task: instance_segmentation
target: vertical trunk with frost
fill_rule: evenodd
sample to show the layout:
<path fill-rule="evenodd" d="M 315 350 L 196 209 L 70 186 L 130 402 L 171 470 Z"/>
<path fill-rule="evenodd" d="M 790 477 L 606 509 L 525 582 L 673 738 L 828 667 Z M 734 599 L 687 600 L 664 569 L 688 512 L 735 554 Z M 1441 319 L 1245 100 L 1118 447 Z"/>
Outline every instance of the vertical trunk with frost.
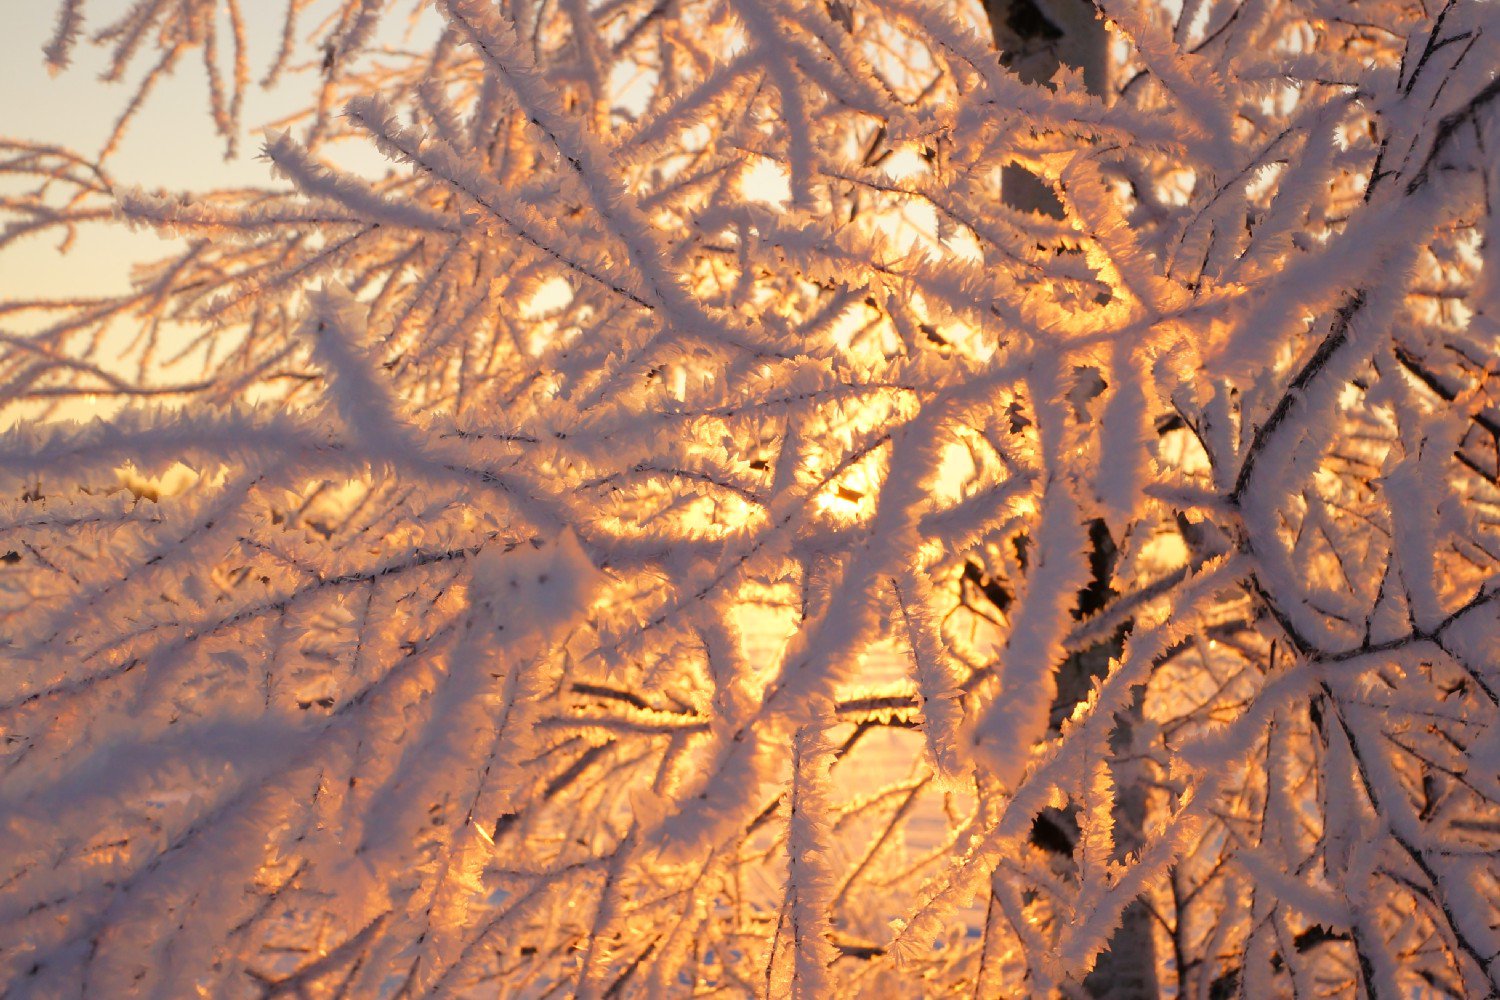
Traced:
<path fill-rule="evenodd" d="M 1063 65 L 1081 73 L 1089 92 L 1107 101 L 1110 95 L 1110 39 L 1105 24 L 1088 0 L 986 0 L 985 9 L 1002 62 L 1027 84 L 1047 86 Z M 1117 1000 L 1158 995 L 1151 916 L 1143 900 L 1127 907 L 1121 924 L 1084 983 L 1091 996 Z M 1112 777 L 1120 790 L 1114 816 L 1118 852 L 1125 854 L 1142 846 L 1147 810 L 1145 776 L 1126 754 L 1142 709 L 1139 696 L 1128 713 L 1121 713 L 1113 743 L 1125 761 L 1114 766 Z M 1107 639 L 1068 657 L 1060 669 L 1052 720 L 1056 727 L 1087 694 L 1093 682 L 1107 674 L 1111 659 L 1122 655 L 1125 628 Z M 1066 210 L 1049 183 L 1014 161 L 1002 167 L 1002 196 L 1009 207 L 1062 219 Z M 1115 557 L 1115 546 L 1102 519 L 1092 522 L 1090 534 L 1094 585 L 1079 597 L 1078 614 L 1082 618 L 1102 608 Z M 1064 843 L 1075 840 L 1071 817 L 1061 815 L 1041 821 L 1053 824 Z M 1090 398 L 1104 389 L 1093 370 L 1079 373 Z"/>

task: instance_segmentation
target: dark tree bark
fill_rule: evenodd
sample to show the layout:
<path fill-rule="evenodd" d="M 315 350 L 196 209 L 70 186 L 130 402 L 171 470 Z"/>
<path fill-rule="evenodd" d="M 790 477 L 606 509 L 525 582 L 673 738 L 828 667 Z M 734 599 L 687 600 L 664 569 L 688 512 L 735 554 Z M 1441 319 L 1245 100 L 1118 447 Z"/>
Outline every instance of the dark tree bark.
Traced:
<path fill-rule="evenodd" d="M 985 8 L 1001 61 L 1027 83 L 1046 87 L 1064 64 L 1081 72 L 1090 93 L 1109 100 L 1109 34 L 1089 0 L 987 0 Z M 1142 900 L 1126 909 L 1124 920 L 1084 984 L 1090 996 L 1120 1000 L 1158 996 L 1150 911 Z M 1052 711 L 1053 727 L 1058 727 L 1122 651 L 1128 624 L 1104 641 L 1070 656 L 1059 670 L 1057 698 Z M 1118 852 L 1126 854 L 1140 847 L 1147 809 L 1144 777 L 1136 764 L 1117 765 L 1113 779 L 1121 792 L 1115 817 Z M 1117 549 L 1103 520 L 1097 519 L 1090 524 L 1092 582 L 1079 596 L 1074 615 L 1083 619 L 1103 607 L 1111 595 L 1109 584 Z M 1002 172 L 1002 195 L 1009 206 L 1061 219 L 1066 210 L 1049 184 L 1020 165 L 1012 162 Z M 1078 830 L 1071 810 L 1060 815 L 1039 814 L 1032 840 L 1070 859 Z M 1128 749 L 1141 709 L 1139 698 L 1128 717 L 1120 716 L 1114 740 L 1117 749 Z M 1105 386 L 1096 380 L 1090 395 L 1097 395 Z"/>

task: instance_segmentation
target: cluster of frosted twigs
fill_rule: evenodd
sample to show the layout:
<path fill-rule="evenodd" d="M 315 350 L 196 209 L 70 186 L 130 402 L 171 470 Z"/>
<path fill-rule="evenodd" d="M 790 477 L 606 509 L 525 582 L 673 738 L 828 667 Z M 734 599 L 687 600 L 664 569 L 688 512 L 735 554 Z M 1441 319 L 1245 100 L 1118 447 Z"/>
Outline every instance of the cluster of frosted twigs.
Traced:
<path fill-rule="evenodd" d="M 1500 6 L 1412 0 L 1103 0 L 1053 31 L 1107 30 L 1107 66 L 1022 77 L 994 39 L 1066 4 L 900 0 L 290 0 L 265 82 L 309 89 L 306 110 L 266 136 L 267 185 L 178 196 L 120 188 L 109 161 L 139 107 L 179 64 L 203 63 L 215 128 L 234 147 L 262 10 L 241 0 L 136 0 L 111 24 L 83 0 L 65 0 L 48 60 L 103 55 L 111 78 L 136 81 L 115 135 L 96 157 L 13 138 L 0 145 L 0 252 L 116 219 L 172 239 L 125 293 L 0 305 L 0 993 L 18 997 L 1230 996 L 1481 997 L 1500 991 L 1500 289 L 1492 264 L 1500 181 Z M 1002 182 L 1029 173 L 1048 203 L 1030 212 Z"/>

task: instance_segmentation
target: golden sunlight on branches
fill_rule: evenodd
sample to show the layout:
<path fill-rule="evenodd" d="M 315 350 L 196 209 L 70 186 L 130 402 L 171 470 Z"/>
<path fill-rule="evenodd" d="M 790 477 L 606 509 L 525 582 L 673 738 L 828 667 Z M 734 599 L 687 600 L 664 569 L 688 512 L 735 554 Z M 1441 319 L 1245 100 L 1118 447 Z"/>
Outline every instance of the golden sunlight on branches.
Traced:
<path fill-rule="evenodd" d="M 763 0 L 295 0 L 274 10 L 230 0 L 59 1 L 46 66 L 97 58 L 121 90 L 101 149 L 72 152 L 37 136 L 0 139 L 0 262 L 120 224 L 164 239 L 123 288 L 0 299 L 0 994 L 19 997 L 1330 997 L 1491 996 L 1500 990 L 1500 300 L 1491 270 L 1500 96 L 1500 14 L 1492 2 L 1149 0 Z M 178 193 L 116 181 L 123 143 L 178 71 L 198 71 L 212 132 L 235 154 L 259 83 L 293 102 L 261 136 L 262 180 Z"/>

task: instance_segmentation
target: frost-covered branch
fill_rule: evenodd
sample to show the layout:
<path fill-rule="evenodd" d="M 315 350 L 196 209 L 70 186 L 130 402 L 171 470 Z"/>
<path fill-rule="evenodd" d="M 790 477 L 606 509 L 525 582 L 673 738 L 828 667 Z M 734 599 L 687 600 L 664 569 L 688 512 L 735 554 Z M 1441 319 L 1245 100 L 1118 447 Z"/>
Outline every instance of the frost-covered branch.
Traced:
<path fill-rule="evenodd" d="M 849 995 L 1484 996 L 1499 989 L 1500 769 L 1500 284 L 1492 271 L 1500 16 L 1483 1 L 1269 2 L 862 1 L 340 2 L 265 12 L 234 0 L 138 0 L 107 24 L 89 3 L 63 2 L 45 60 L 60 72 L 85 44 L 105 51 L 126 127 L 168 73 L 201 60 L 213 127 L 235 148 L 252 66 L 305 103 L 264 140 L 265 185 L 176 195 L 118 188 L 98 156 L 13 138 L 0 145 L 0 254 L 118 221 L 173 239 L 120 293 L 0 302 L 0 827 L 0 993 L 47 996 Z M 271 17 L 277 51 L 253 52 L 251 18 Z"/>

